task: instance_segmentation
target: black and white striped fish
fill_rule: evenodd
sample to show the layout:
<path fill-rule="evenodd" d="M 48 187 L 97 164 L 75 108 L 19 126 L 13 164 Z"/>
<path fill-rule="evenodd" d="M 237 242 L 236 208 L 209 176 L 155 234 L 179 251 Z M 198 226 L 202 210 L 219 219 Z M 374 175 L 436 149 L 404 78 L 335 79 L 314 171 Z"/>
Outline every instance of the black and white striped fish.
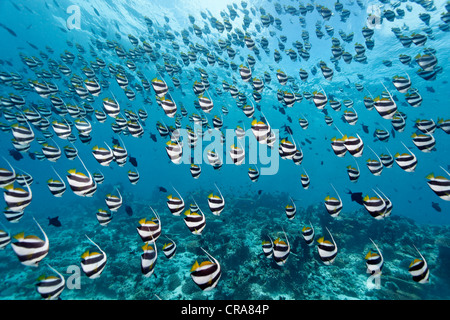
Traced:
<path fill-rule="evenodd" d="M 180 142 L 178 141 L 175 142 L 171 140 L 169 140 L 166 144 L 166 150 L 167 154 L 172 162 L 175 164 L 179 164 L 180 163 L 182 159 L 183 149 Z"/>
<path fill-rule="evenodd" d="M 139 226 L 137 227 L 137 231 L 142 240 L 142 241 L 147 242 L 152 240 L 155 241 L 158 239 L 161 234 L 161 222 L 159 216 L 156 211 L 155 211 L 150 207 L 153 212 L 155 216 L 151 220 L 147 220 L 144 218 L 139 221 Z"/>
<path fill-rule="evenodd" d="M 338 249 L 333 237 L 330 231 L 326 228 L 331 238 L 332 242 L 329 241 L 322 237 L 316 241 L 319 243 L 317 247 L 318 249 L 319 256 L 321 260 L 325 265 L 329 265 L 333 263 L 337 255 Z"/>
<path fill-rule="evenodd" d="M 98 209 L 96 213 L 96 217 L 98 221 L 101 226 L 105 226 L 109 224 L 112 220 L 113 217 L 112 212 L 101 209 Z"/>
<path fill-rule="evenodd" d="M 106 265 L 107 261 L 107 256 L 105 252 L 93 241 L 86 235 L 89 241 L 97 247 L 100 252 L 91 252 L 87 250 L 82 254 L 81 259 L 81 266 L 83 271 L 88 278 L 93 279 L 99 278 L 103 271 Z"/>
<path fill-rule="evenodd" d="M 208 204 L 211 211 L 214 215 L 219 216 L 221 216 L 220 215 L 224 209 L 225 205 L 225 200 L 220 190 L 215 183 L 216 188 L 219 192 L 220 196 L 218 195 L 214 195 L 212 192 L 208 197 Z"/>
<path fill-rule="evenodd" d="M 309 188 L 310 184 L 310 179 L 307 173 L 306 172 L 305 170 L 303 174 L 301 174 L 301 182 L 302 186 L 306 191 Z"/>
<path fill-rule="evenodd" d="M 414 172 L 416 167 L 418 163 L 418 161 L 415 155 L 403 144 L 405 148 L 409 151 L 409 153 L 405 153 L 399 154 L 401 153 L 397 153 L 393 156 L 395 157 L 395 161 L 398 165 L 402 169 L 407 172 Z"/>
<path fill-rule="evenodd" d="M 196 261 L 192 267 L 190 271 L 190 275 L 194 282 L 198 287 L 204 291 L 209 291 L 216 287 L 220 278 L 222 273 L 220 264 L 217 259 L 212 256 L 202 248 L 201 248 L 209 258 L 209 260 L 201 262 L 200 264 Z"/>
<path fill-rule="evenodd" d="M 426 176 L 427 182 L 428 185 L 435 194 L 442 199 L 446 201 L 450 201 L 450 179 L 447 178 L 443 176 L 436 176 L 432 173 Z M 450 174 L 445 170 L 441 167 L 446 173 L 450 176 Z"/>
<path fill-rule="evenodd" d="M 348 135 L 343 136 L 342 140 L 344 141 L 344 145 L 345 147 L 351 155 L 355 157 L 361 157 L 364 149 L 364 145 L 363 141 L 360 136 L 356 134 L 357 137 L 351 136 L 346 136 Z"/>
<path fill-rule="evenodd" d="M 291 198 L 290 198 L 292 205 L 290 204 L 286 205 L 285 208 L 285 212 L 288 219 L 290 220 L 294 219 L 296 212 L 296 208 L 294 200 Z"/>
<path fill-rule="evenodd" d="M 128 178 L 131 184 L 135 185 L 139 181 L 140 177 L 138 170 L 132 171 L 134 170 L 129 170 L 127 174 L 128 174 Z"/>
<path fill-rule="evenodd" d="M 141 256 L 141 271 L 144 276 L 145 277 L 149 277 L 153 274 L 157 259 L 157 247 L 155 242 L 152 238 L 152 240 L 145 243 L 142 247 L 143 251 L 144 251 Z"/>
<path fill-rule="evenodd" d="M 343 206 L 342 201 L 338 193 L 332 184 L 332 187 L 337 195 L 337 198 L 327 195 L 324 201 L 325 205 L 326 208 L 331 217 L 337 217 L 342 210 Z"/>
<path fill-rule="evenodd" d="M 301 231 L 302 231 L 302 236 L 308 246 L 314 245 L 313 244 L 315 233 L 313 226 L 312 225 L 310 221 L 310 227 L 308 226 L 304 226 Z"/>
<path fill-rule="evenodd" d="M 110 164 L 114 159 L 114 155 L 112 149 L 105 143 L 107 147 L 108 148 L 100 147 L 97 145 L 93 147 L 92 152 L 93 155 L 100 165 L 105 166 L 109 166 Z"/>
<path fill-rule="evenodd" d="M 4 158 L 5 161 L 7 162 L 11 169 L 11 171 L 8 170 L 4 168 L 0 168 L 0 188 L 3 188 L 9 185 L 13 184 L 16 179 L 16 174 L 14 169 L 8 161 Z"/>
<path fill-rule="evenodd" d="M 245 151 L 244 149 L 233 144 L 230 148 L 229 154 L 234 164 L 239 165 L 240 165 L 244 162 L 245 158 Z"/>
<path fill-rule="evenodd" d="M 379 248 L 378 247 L 374 242 L 372 239 L 370 239 L 377 251 L 378 252 L 373 252 L 369 250 L 365 257 L 367 270 L 365 271 L 368 273 L 372 275 L 377 274 L 375 275 L 380 275 L 384 264 L 384 259 Z"/>
<path fill-rule="evenodd" d="M 198 179 L 201 173 L 201 167 L 199 165 L 195 164 L 191 164 L 190 169 L 191 174 L 194 179 Z"/>
<path fill-rule="evenodd" d="M 286 234 L 283 230 L 285 237 L 286 241 L 284 241 L 279 238 L 276 239 L 273 243 L 273 256 L 274 260 L 279 266 L 283 266 L 286 264 L 288 257 L 290 253 L 290 245 Z"/>
<path fill-rule="evenodd" d="M 52 276 L 54 275 L 48 276 L 42 275 L 38 278 L 38 282 L 36 285 L 37 292 L 40 294 L 43 299 L 50 300 L 57 300 L 65 288 L 65 280 L 63 276 L 51 266 L 47 264 L 47 266 L 55 272 L 58 276 Z"/>
<path fill-rule="evenodd" d="M 103 110 L 105 113 L 107 115 L 114 119 L 119 115 L 120 111 L 120 106 L 118 102 L 114 99 L 109 98 L 105 98 L 104 100 L 103 98 Z"/>
<path fill-rule="evenodd" d="M 174 197 L 173 195 L 169 195 L 167 198 L 167 205 L 169 209 L 174 216 L 179 216 L 184 209 L 185 207 L 185 203 L 183 199 L 176 189 L 174 188 L 178 195 L 178 197 Z"/>
<path fill-rule="evenodd" d="M 123 202 L 123 200 L 121 194 L 117 188 L 115 188 L 118 194 L 118 196 L 111 194 L 107 194 L 105 198 L 106 205 L 107 205 L 110 211 L 115 212 L 120 208 Z"/>
<path fill-rule="evenodd" d="M 176 253 L 177 249 L 177 245 L 176 244 L 173 240 L 166 236 L 165 237 L 170 241 L 167 243 L 165 243 L 162 250 L 167 259 L 172 259 Z"/>
<path fill-rule="evenodd" d="M 411 274 L 414 281 L 422 284 L 424 283 L 428 283 L 429 281 L 429 270 L 428 265 L 425 259 L 418 249 L 414 246 L 418 253 L 419 253 L 420 257 L 413 260 L 409 266 L 408 272 Z"/>
<path fill-rule="evenodd" d="M 206 225 L 206 221 L 205 216 L 202 211 L 202 210 L 198 208 L 198 206 L 197 205 L 198 211 L 193 211 L 192 208 L 185 211 L 184 215 L 185 215 L 184 219 L 183 219 L 186 225 L 191 232 L 196 235 L 201 235 L 202 232 Z"/>
<path fill-rule="evenodd" d="M 23 265 L 37 267 L 42 259 L 43 259 L 47 256 L 49 249 L 49 241 L 47 235 L 37 221 L 33 218 L 39 228 L 44 236 L 44 241 L 36 236 L 32 235 L 26 236 L 23 232 L 18 234 L 13 237 L 18 242 L 12 242 L 11 245 L 19 260 Z"/>
<path fill-rule="evenodd" d="M 258 179 L 260 175 L 259 171 L 257 167 L 253 168 L 250 167 L 248 170 L 248 175 L 250 179 L 252 182 L 256 182 Z"/>
<path fill-rule="evenodd" d="M 66 190 L 66 186 L 63 180 L 59 175 L 53 167 L 54 173 L 58 176 L 59 180 L 55 179 L 49 179 L 47 182 L 48 187 L 53 196 L 57 197 L 61 197 L 64 193 Z"/>
<path fill-rule="evenodd" d="M 423 152 L 429 153 L 430 152 L 435 148 L 436 142 L 435 138 L 430 134 L 419 134 L 413 133 L 411 137 L 414 144 L 417 148 Z"/>
<path fill-rule="evenodd" d="M 14 187 L 13 184 L 4 187 L 4 199 L 8 207 L 8 210 L 16 212 L 21 212 L 31 203 L 32 197 L 32 192 L 27 182 L 26 184 L 27 190 L 18 187 L 18 188 Z"/>
<path fill-rule="evenodd" d="M 11 242 L 11 237 L 9 233 L 5 231 L 0 229 L 0 250 L 4 250 L 7 245 Z"/>
<path fill-rule="evenodd" d="M 271 241 L 263 240 L 262 243 L 262 249 L 264 254 L 266 258 L 272 258 L 273 254 L 273 242 L 271 238 L 269 236 L 269 240 Z"/>
<path fill-rule="evenodd" d="M 369 195 L 366 195 L 363 199 L 363 204 L 366 209 L 372 217 L 378 220 L 383 219 L 386 217 L 387 204 L 385 199 L 382 198 L 374 189 L 374 192 L 378 195 L 375 197 L 369 197 Z"/>
<path fill-rule="evenodd" d="M 81 172 L 78 172 L 74 169 L 68 170 L 67 180 L 71 189 L 76 195 L 90 197 L 94 194 L 97 188 L 97 185 L 95 181 L 90 173 L 86 168 L 83 161 L 80 159 L 81 162 L 88 174 L 88 176 Z"/>

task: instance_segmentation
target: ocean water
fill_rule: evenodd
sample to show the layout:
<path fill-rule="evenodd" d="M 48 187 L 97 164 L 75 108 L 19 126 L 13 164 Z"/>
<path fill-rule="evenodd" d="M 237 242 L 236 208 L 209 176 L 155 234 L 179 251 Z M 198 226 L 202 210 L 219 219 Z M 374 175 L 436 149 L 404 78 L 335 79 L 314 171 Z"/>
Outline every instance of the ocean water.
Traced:
<path fill-rule="evenodd" d="M 3 174 L 27 174 L 34 180 L 21 186 L 20 179 L 3 184 L 4 208 L 23 204 L 10 186 L 32 199 L 12 222 L 6 208 L 0 227 L 12 240 L 0 250 L 0 299 L 5 300 L 39 300 L 44 275 L 64 278 L 64 285 L 54 283 L 55 297 L 65 300 L 347 300 L 429 300 L 450 298 L 448 263 L 450 259 L 449 149 L 448 68 L 450 49 L 447 1 L 221 1 L 14 1 L 0 1 L 0 34 L 4 44 L 0 49 L 1 149 Z M 76 195 L 68 178 L 73 169 L 89 180 L 90 175 L 101 173 L 105 178 L 90 195 Z M 336 156 L 330 141 L 344 137 L 359 137 L 364 146 L 362 154 Z M 104 166 L 92 155 L 96 146 L 107 149 L 119 144 L 128 151 L 125 164 L 116 159 Z M 190 204 L 197 204 L 206 223 L 199 235 L 189 231 L 184 219 Z M 141 223 L 156 217 L 161 230 L 155 241 L 142 239 L 137 231 Z M 93 270 L 99 276 L 92 280 L 81 266 L 87 251 L 99 253 L 101 266 Z M 394 163 L 375 176 L 367 167 L 367 161 L 391 153 Z M 157 250 L 150 277 L 145 277 L 141 267 L 144 244 Z M 364 98 L 374 101 L 383 94 L 393 113 L 386 116 L 364 104 Z M 271 148 L 264 139 L 257 141 L 253 129 L 259 120 L 271 127 L 262 134 L 275 133 Z M 409 172 L 396 163 L 397 154 L 414 154 L 417 165 Z M 284 255 L 278 244 L 289 250 L 278 265 L 273 256 L 265 257 L 262 241 L 275 244 L 275 255 Z M 53 195 L 48 188 L 48 179 L 61 179 L 67 188 L 60 198 Z M 328 244 L 338 252 L 330 264 L 323 263 L 318 246 Z M 185 205 L 176 216 L 167 206 L 168 195 L 181 196 Z M 233 143 L 246 153 L 241 165 L 234 164 L 229 153 Z M 446 184 L 439 196 L 428 184 L 431 172 Z M 119 106 L 119 116 L 105 114 L 104 99 L 113 99 Z M 17 125 L 34 132 L 31 141 L 18 143 Z M 180 163 L 165 150 L 171 138 L 175 147 L 183 146 Z M 222 212 L 213 212 L 207 200 L 212 193 L 225 204 Z M 60 149 L 61 157 L 52 162 L 44 153 L 45 143 Z M 367 272 L 369 252 L 382 259 L 382 268 Z M 110 211 L 105 200 L 108 194 L 122 197 L 118 211 Z M 60 137 L 51 123 L 69 123 L 71 137 Z M 112 213 L 112 221 L 102 227 L 96 215 L 99 209 Z M 308 246 L 302 234 L 303 227 L 314 227 L 314 241 Z M 163 246 L 172 241 L 178 246 L 172 259 L 165 257 Z M 214 149 L 222 161 L 220 168 L 214 167 L 206 155 Z M 360 175 L 355 183 L 350 180 L 346 167 L 358 165 Z M 100 87 L 100 92 L 81 93 L 87 79 Z M 418 282 L 411 273 L 415 263 L 421 264 L 420 274 L 425 276 L 425 283 Z M 79 155 L 70 161 L 63 151 L 66 145 L 76 148 Z M 83 137 L 76 125 L 84 120 L 93 130 Z M 192 127 L 198 138 L 195 148 L 190 147 L 187 129 Z M 156 78 L 168 89 L 158 97 L 152 81 Z M 31 250 L 21 254 L 17 244 L 33 242 L 40 238 Z M 210 279 L 195 279 L 196 260 Z M 328 212 L 324 202 L 333 200 L 340 209 L 335 215 Z M 413 134 L 426 138 L 430 149 L 421 150 Z M 200 177 L 194 178 L 190 170 L 191 161 L 202 167 Z M 378 217 L 369 214 L 369 200 L 378 201 Z M 345 111 L 355 111 L 358 119 L 353 125 L 344 118 Z M 258 168 L 260 175 L 256 182 L 249 179 L 248 168 Z M 117 133 L 111 127 L 122 118 L 129 122 Z M 139 172 L 139 181 L 133 185 L 128 178 L 129 170 Z M 394 84 L 396 75 L 407 84 L 402 93 Z M 24 265 L 42 250 L 46 254 L 33 265 Z M 295 215 L 289 220 L 285 207 L 295 203 Z M 414 105 L 406 98 L 415 94 L 421 97 L 420 105 Z M 247 136 L 237 140 L 235 130 L 239 124 Z M 376 129 L 389 132 L 387 141 L 375 135 Z M 173 134 L 160 134 L 156 124 L 161 123 Z M 328 80 L 321 69 L 324 64 L 334 72 Z M 306 173 L 310 180 L 309 189 L 302 186 L 301 179 Z M 121 87 L 116 74 L 124 76 L 129 85 Z M 263 84 L 259 98 L 254 92 L 259 79 Z M 403 129 L 393 127 L 394 120 L 405 120 Z M 138 137 L 130 134 L 134 124 L 142 131 Z M 310 125 L 303 130 L 298 118 L 306 118 Z M 301 159 L 292 160 L 291 149 L 303 155 Z M 176 110 L 171 114 L 166 103 L 175 102 Z M 195 83 L 204 84 L 200 93 L 193 90 Z M 292 106 L 287 99 L 296 92 L 297 99 Z M 319 105 L 314 98 L 326 97 L 325 105 Z M 94 111 L 102 112 L 106 119 L 100 122 Z M 214 116 L 222 120 L 222 127 L 215 127 Z M 300 79 L 300 68 L 308 74 L 307 80 Z M 285 84 L 277 78 L 277 73 L 287 77 Z M 285 138 L 287 149 L 278 149 Z M 431 119 L 431 127 L 420 127 Z M 340 110 L 331 102 L 341 102 Z M 55 216 L 60 224 L 50 223 Z M 334 121 L 327 125 L 326 115 Z M 246 116 L 247 107 L 254 112 Z"/>

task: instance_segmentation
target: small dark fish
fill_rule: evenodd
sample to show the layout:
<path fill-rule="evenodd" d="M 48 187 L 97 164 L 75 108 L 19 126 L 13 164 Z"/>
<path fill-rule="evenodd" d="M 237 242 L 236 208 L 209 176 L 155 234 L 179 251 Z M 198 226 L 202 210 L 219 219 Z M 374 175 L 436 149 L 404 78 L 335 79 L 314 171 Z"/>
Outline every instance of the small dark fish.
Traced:
<path fill-rule="evenodd" d="M 261 194 L 263 190 L 258 190 L 258 195 L 262 195 Z"/>
<path fill-rule="evenodd" d="M 118 139 L 117 139 L 113 137 L 112 138 L 112 144 L 115 145 L 119 145 L 120 144 Z"/>
<path fill-rule="evenodd" d="M 427 86 L 426 89 L 428 92 L 435 93 L 435 89 L 433 87 L 429 86 Z"/>
<path fill-rule="evenodd" d="M 28 153 L 28 154 L 31 159 L 34 160 L 36 159 L 36 157 L 35 153 L 31 152 Z"/>
<path fill-rule="evenodd" d="M 285 131 L 285 132 L 292 135 L 293 133 L 292 128 L 291 130 L 290 126 L 283 125 L 285 126 L 283 126 Z"/>
<path fill-rule="evenodd" d="M 57 216 L 53 218 L 48 217 L 49 223 L 49 225 L 52 225 L 56 227 L 61 227 L 62 225 L 60 221 L 59 222 L 59 217 Z"/>
<path fill-rule="evenodd" d="M 133 211 L 131 207 L 128 205 L 126 205 L 125 208 L 125 210 L 128 216 L 132 216 L 133 215 Z"/>
<path fill-rule="evenodd" d="M 15 37 L 17 37 L 17 34 L 11 29 L 0 23 L 0 27 L 4 28 L 5 30 L 9 32 L 9 33 Z"/>
<path fill-rule="evenodd" d="M 100 15 L 96 8 L 94 6 L 93 9 L 96 14 L 96 15 L 100 17 Z"/>
<path fill-rule="evenodd" d="M 361 205 L 363 205 L 363 199 L 362 192 L 356 192 L 354 193 L 349 190 L 346 193 L 351 195 L 351 200 L 356 202 Z"/>
<path fill-rule="evenodd" d="M 323 165 L 323 161 L 321 161 L 321 165 Z"/>
<path fill-rule="evenodd" d="M 439 204 L 434 202 L 432 202 L 432 206 L 437 212 L 441 212 L 442 211 Z"/>
<path fill-rule="evenodd" d="M 322 109 L 322 112 L 324 115 L 328 115 L 328 110 L 326 109 Z"/>
<path fill-rule="evenodd" d="M 161 192 L 167 192 L 167 189 L 161 186 L 159 188 L 160 193 Z"/>
<path fill-rule="evenodd" d="M 368 134 L 369 132 L 368 126 L 363 124 L 362 123 L 362 128 L 364 132 Z"/>
<path fill-rule="evenodd" d="M 279 107 L 281 108 L 278 109 L 280 113 L 284 115 L 285 113 L 286 115 L 286 110 L 285 112 L 284 108 Z"/>
<path fill-rule="evenodd" d="M 15 10 L 21 11 L 21 9 L 13 2 L 10 3 L 17 9 Z"/>
<path fill-rule="evenodd" d="M 395 130 L 393 129 L 391 129 L 391 134 L 394 139 L 395 137 Z"/>
<path fill-rule="evenodd" d="M 287 120 L 291 123 L 292 123 L 292 120 L 290 116 L 287 116 Z"/>
<path fill-rule="evenodd" d="M 131 164 L 135 167 L 136 167 L 138 166 L 137 161 L 135 157 L 129 156 L 129 160 Z"/>
<path fill-rule="evenodd" d="M 56 2 L 58 1 L 54 0 L 53 1 L 56 7 L 60 8 L 60 5 Z"/>
<path fill-rule="evenodd" d="M 155 142 L 157 142 L 157 138 L 155 134 L 151 133 L 150 134 L 150 138 Z"/>
<path fill-rule="evenodd" d="M 23 157 L 21 153 L 16 150 L 12 149 L 10 149 L 9 152 L 12 157 L 17 161 L 20 161 Z"/>
<path fill-rule="evenodd" d="M 38 50 L 38 47 L 35 45 L 27 41 L 28 45 L 29 45 L 36 50 Z"/>

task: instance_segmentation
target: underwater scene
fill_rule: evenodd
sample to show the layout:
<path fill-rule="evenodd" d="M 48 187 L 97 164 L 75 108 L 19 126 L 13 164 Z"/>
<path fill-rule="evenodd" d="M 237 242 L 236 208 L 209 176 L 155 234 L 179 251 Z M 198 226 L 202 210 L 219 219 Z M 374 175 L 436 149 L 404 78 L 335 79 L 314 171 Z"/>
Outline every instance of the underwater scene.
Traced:
<path fill-rule="evenodd" d="M 444 0 L 175 0 L 163 1 L 141 0 L 6 0 L 0 1 L 0 144 L 0 185 L 3 196 L 0 223 L 0 300 L 450 300 L 450 114 L 448 93 L 450 77 L 450 1 Z"/>

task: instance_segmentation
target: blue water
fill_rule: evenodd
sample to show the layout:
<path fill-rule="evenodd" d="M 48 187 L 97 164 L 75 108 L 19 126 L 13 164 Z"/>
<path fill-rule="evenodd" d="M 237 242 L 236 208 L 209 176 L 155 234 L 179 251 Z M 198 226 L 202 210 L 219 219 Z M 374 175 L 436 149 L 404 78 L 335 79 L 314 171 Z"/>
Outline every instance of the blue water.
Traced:
<path fill-rule="evenodd" d="M 439 127 L 434 133 L 436 148 L 427 154 L 414 146 L 411 136 L 416 131 L 416 119 L 449 119 L 447 90 L 449 77 L 447 67 L 450 56 L 449 32 L 441 30 L 447 1 L 340 1 L 351 15 L 343 22 L 332 1 L 316 1 L 312 12 L 300 15 L 296 1 L 249 1 L 245 2 L 211 1 L 50 1 L 1 1 L 0 6 L 0 34 L 4 44 L 0 49 L 0 72 L 20 74 L 25 88 L 30 80 L 38 80 L 42 71 L 50 69 L 50 60 L 59 63 L 65 50 L 81 56 L 89 63 L 99 57 L 107 64 L 121 65 L 126 71 L 136 98 L 131 102 L 112 76 L 108 79 L 96 71 L 97 79 L 107 81 L 110 85 L 89 103 L 95 110 L 102 110 L 102 99 L 114 95 L 123 110 L 147 109 L 148 119 L 143 123 L 144 133 L 140 139 L 125 133 L 119 134 L 130 156 L 136 158 L 140 179 L 136 186 L 129 183 L 127 171 L 136 168 L 128 161 L 122 168 L 113 162 L 107 167 L 100 166 L 91 153 L 94 145 L 113 147 L 112 138 L 119 139 L 111 128 L 114 118 L 99 124 L 94 115 L 87 117 L 93 128 L 90 143 L 81 143 L 76 127 L 72 128 L 80 159 L 69 160 L 63 155 L 56 162 L 33 160 L 28 153 L 42 150 L 36 138 L 44 138 L 38 128 L 32 125 L 35 136 L 29 151 L 15 159 L 12 132 L 1 132 L 1 167 L 10 170 L 6 160 L 20 173 L 24 170 L 33 177 L 32 200 L 18 223 L 11 223 L 2 216 L 0 228 L 13 236 L 21 232 L 43 237 L 33 218 L 42 226 L 49 239 L 49 254 L 35 267 L 21 265 L 10 244 L 0 252 L 0 299 L 41 299 L 35 288 L 38 276 L 54 274 L 47 264 L 59 271 L 69 284 L 69 266 L 80 267 L 81 254 L 94 248 L 85 235 L 97 243 L 108 256 L 106 267 L 99 279 L 88 279 L 80 269 L 79 288 L 65 288 L 60 299 L 295 299 L 450 299 L 448 267 L 449 249 L 450 204 L 428 188 L 426 176 L 431 173 L 449 178 L 449 136 Z M 223 133 L 241 124 L 252 138 L 251 121 L 264 115 L 273 129 L 279 129 L 279 138 L 293 139 L 282 127 L 287 125 L 304 156 L 300 167 L 291 160 L 278 158 L 278 149 L 271 150 L 277 156 L 276 175 L 261 175 L 255 184 L 248 178 L 249 156 L 260 145 L 249 137 L 246 162 L 239 166 L 229 163 L 229 151 L 225 148 L 221 156 L 225 163 L 218 171 L 202 159 L 200 179 L 193 179 L 187 163 L 173 164 L 164 150 L 169 137 L 161 137 L 155 127 L 158 121 L 175 127 L 175 119 L 168 117 L 157 103 L 154 89 L 138 92 L 133 85 L 139 83 L 138 70 L 150 81 L 163 76 L 180 115 L 181 103 L 189 114 L 181 119 L 181 126 L 193 125 L 188 118 L 194 113 L 206 116 L 211 127 L 214 115 L 223 116 Z M 251 84 L 243 81 L 238 70 L 202 64 L 207 55 L 197 52 L 197 62 L 185 66 L 179 53 L 192 51 L 182 40 L 182 30 L 187 30 L 192 45 L 200 45 L 228 63 L 245 64 L 248 54 L 257 59 L 251 75 L 262 79 L 265 71 L 271 75 L 271 82 L 264 87 L 260 104 L 253 102 Z M 355 55 L 354 43 L 366 44 L 362 31 L 371 9 L 394 10 L 404 9 L 404 17 L 398 12 L 393 22 L 384 18 L 374 27 L 374 49 L 366 49 L 367 63 L 332 61 L 332 38 L 339 39 L 343 49 Z M 153 217 L 151 206 L 160 216 L 163 236 L 157 240 L 158 254 L 154 275 L 144 279 L 139 266 L 143 243 L 136 230 L 140 219 Z M 277 90 L 292 91 L 292 84 L 298 85 L 298 93 L 322 91 L 342 103 L 341 111 L 334 111 L 328 102 L 325 108 L 336 124 L 327 126 L 322 111 L 304 97 L 291 108 L 284 107 L 277 99 Z M 201 236 L 191 234 L 182 220 L 185 215 L 173 216 L 166 206 L 167 195 L 175 194 L 173 187 L 181 194 L 187 206 L 196 201 L 206 217 L 206 226 Z M 364 106 L 362 99 L 370 94 L 376 97 L 386 90 L 394 96 L 398 109 L 407 116 L 405 131 L 394 133 L 390 121 Z M 371 148 L 379 155 L 388 149 L 392 155 L 407 152 L 402 142 L 416 155 L 418 162 L 415 172 L 405 172 L 396 163 L 376 177 L 366 167 L 366 160 L 374 157 Z M 213 291 L 203 292 L 190 278 L 190 270 L 195 261 L 204 261 L 209 258 L 200 248 L 204 249 L 219 261 L 223 273 Z M 116 41 L 127 53 L 135 47 L 128 38 L 129 34 L 148 42 L 160 54 L 156 62 L 139 58 L 134 61 L 138 69 L 132 72 L 105 42 Z M 92 197 L 79 197 L 72 192 L 65 177 L 69 169 L 85 172 L 80 158 L 91 173 L 102 171 L 105 179 Z M 337 259 L 327 267 L 320 260 L 316 246 L 307 247 L 300 231 L 310 223 L 314 226 L 317 240 L 330 230 L 338 247 Z M 378 220 L 373 219 L 363 206 L 351 200 L 348 190 L 372 196 L 378 187 L 393 203 L 391 216 Z M 352 159 L 350 153 L 341 159 L 333 153 L 330 142 L 333 137 L 341 137 L 338 129 L 344 134 L 360 136 L 366 145 L 362 157 Z M 284 231 L 288 238 L 292 253 L 281 268 L 262 254 L 261 242 L 269 237 L 284 239 Z M 369 239 L 374 240 L 383 253 L 385 263 L 379 289 L 369 289 L 364 256 L 375 249 Z M 208 115 L 195 108 L 194 81 L 200 81 L 199 67 L 207 71 L 210 85 L 207 95 L 214 101 L 214 108 Z M 250 34 L 260 52 L 258 56 L 242 43 L 231 42 L 237 53 L 232 60 L 225 51 L 217 54 L 213 46 L 220 39 L 232 39 L 237 29 Z M 419 68 L 413 58 L 427 49 L 434 49 L 440 71 L 434 80 L 425 80 L 416 73 Z M 123 197 L 123 204 L 107 227 L 100 226 L 95 215 L 98 208 L 107 209 L 104 199 L 108 193 L 116 194 L 116 187 Z M 423 99 L 422 106 L 414 108 L 406 103 L 405 94 L 397 91 L 391 81 L 395 75 L 408 77 Z M 11 93 L 22 96 L 27 102 L 22 111 L 32 104 L 51 106 L 50 99 L 39 96 L 33 89 L 16 89 L 10 84 L 0 83 L 0 95 L 7 98 Z M 223 91 L 222 80 L 232 84 L 255 105 L 254 117 L 247 118 L 228 92 Z M 414 245 L 426 259 L 430 272 L 429 283 L 415 283 L 408 271 L 411 261 L 419 257 Z M 294 41 L 306 44 L 302 31 L 309 32 L 310 58 L 293 60 L 278 46 L 282 36 L 286 36 L 285 49 L 294 49 Z M 181 88 L 175 88 L 168 73 L 158 74 L 156 65 L 163 67 L 165 53 L 182 68 L 175 76 L 181 81 Z M 391 29 L 399 27 L 404 35 L 427 34 L 426 46 L 404 47 Z M 60 199 L 48 191 L 47 180 L 55 177 L 52 167 L 63 177 L 68 188 Z M 225 210 L 217 217 L 208 208 L 207 196 L 217 192 L 216 184 L 225 199 Z M 324 200 L 327 195 L 336 197 L 333 186 L 342 200 L 343 208 L 336 219 L 325 210 Z M 354 127 L 342 120 L 345 99 L 352 99 L 359 118 Z M 179 245 L 175 257 L 169 260 L 162 254 L 166 234 Z M 234 29 L 221 33 L 210 24 L 212 16 L 222 22 L 228 18 Z M 67 28 L 71 4 L 80 12 L 79 28 Z M 355 184 L 349 180 L 346 168 L 357 160 L 361 175 Z M 262 8 L 281 22 L 281 29 L 274 23 L 264 28 L 261 23 Z M 44 64 L 33 71 L 22 62 L 21 55 L 39 58 Z M 58 85 L 60 95 L 67 90 L 69 78 L 56 69 L 62 78 L 48 80 Z M 331 81 L 324 79 L 318 64 L 322 60 L 335 72 Z M 291 87 L 278 83 L 276 75 L 279 68 L 292 78 Z M 291 203 L 290 198 L 295 200 L 297 212 L 293 220 L 286 219 L 285 206 Z M 207 26 L 211 32 L 200 37 L 193 33 L 190 14 L 201 29 Z M 374 137 L 374 131 L 385 127 L 392 135 L 385 143 Z M 73 73 L 87 79 L 77 57 L 70 67 Z M 324 5 L 334 13 L 326 22 L 315 6 Z M 302 188 L 300 177 L 306 171 L 312 181 L 308 190 Z M 62 148 L 70 143 L 54 135 L 48 142 Z M 82 104 L 86 102 L 75 95 L 62 99 L 68 104 Z M 162 37 L 167 32 L 174 35 L 180 49 L 174 51 L 171 40 Z M 59 217 L 62 227 L 48 226 L 48 217 Z M 310 76 L 305 83 L 299 79 L 299 68 L 307 70 Z M 344 42 L 339 34 L 340 29 L 346 34 L 354 33 L 353 41 Z M 268 55 L 259 45 L 262 35 L 269 41 Z M 297 121 L 302 115 L 308 119 L 309 127 L 304 131 Z M 412 57 L 410 66 L 399 62 L 400 53 Z M 431 17 L 428 27 L 418 16 L 427 12 Z M 316 23 L 320 24 L 324 36 L 320 40 L 316 35 Z M 274 49 L 281 52 L 282 61 L 274 62 Z M 243 22 L 246 11 L 251 21 L 246 31 Z M 13 126 L 16 120 L 8 121 L 3 113 L 0 122 Z M 205 134 L 202 152 L 207 150 L 209 135 Z M 334 27 L 333 37 L 326 33 L 325 25 Z M 229 8 L 234 8 L 238 15 L 232 21 Z M 154 23 L 150 28 L 145 24 L 145 16 Z M 223 105 L 230 111 L 226 116 L 220 112 Z M 85 48 L 84 54 L 77 51 L 76 43 Z M 62 119 L 54 111 L 49 120 Z M 360 93 L 354 86 L 358 83 L 365 87 Z M 384 65 L 382 60 L 391 60 L 392 66 Z M 318 69 L 315 75 L 310 72 L 314 66 Z M 105 46 L 98 49 L 96 40 Z M 76 119 L 66 115 L 68 122 Z M 291 5 L 296 12 L 288 13 Z"/>

